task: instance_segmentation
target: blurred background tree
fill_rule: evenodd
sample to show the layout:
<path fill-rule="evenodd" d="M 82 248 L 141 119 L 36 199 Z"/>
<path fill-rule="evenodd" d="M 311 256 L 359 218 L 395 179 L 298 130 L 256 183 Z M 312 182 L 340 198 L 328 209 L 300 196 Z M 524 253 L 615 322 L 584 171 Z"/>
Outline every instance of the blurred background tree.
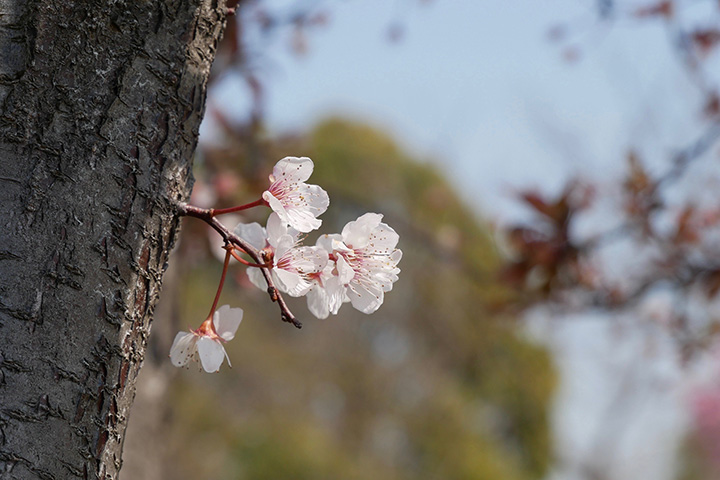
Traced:
<path fill-rule="evenodd" d="M 339 231 L 345 223 L 366 211 L 381 212 L 400 235 L 403 254 L 401 279 L 378 313 L 368 316 L 345 307 L 338 316 L 323 320 L 312 319 L 302 299 L 288 299 L 305 326 L 301 332 L 282 324 L 265 294 L 250 286 L 243 268 L 236 268 L 220 302 L 244 307 L 245 319 L 235 341 L 227 347 L 234 367 L 211 376 L 173 369 L 166 356 L 175 332 L 202 317 L 222 266 L 213 253 L 219 239 L 200 222 L 185 220 L 181 243 L 173 259 L 152 337 L 151 355 L 146 358 L 125 446 L 125 478 L 228 479 L 413 479 L 540 478 L 550 465 L 551 445 L 547 413 L 556 378 L 547 351 L 529 342 L 513 318 L 497 308 L 511 294 L 496 278 L 502 264 L 487 224 L 459 197 L 445 176 L 426 159 L 418 159 L 403 151 L 389 136 L 366 125 L 339 118 L 327 119 L 307 132 L 271 138 L 263 128 L 262 49 L 249 47 L 248 31 L 260 29 L 266 35 L 290 34 L 290 40 L 301 54 L 305 28 L 323 25 L 325 12 L 303 4 L 286 14 L 270 17 L 259 2 L 239 2 L 236 22 L 229 26 L 218 55 L 216 81 L 227 75 L 240 75 L 254 94 L 247 116 L 229 119 L 217 108 L 207 112 L 219 128 L 197 154 L 193 203 L 203 206 L 229 207 L 256 197 L 266 188 L 267 176 L 276 160 L 287 155 L 312 157 L 316 165 L 312 181 L 329 191 L 332 207 L 323 217 L 323 232 Z M 249 212 L 242 220 L 264 223 L 268 212 Z M 230 227 L 241 217 L 223 219 Z"/>
<path fill-rule="evenodd" d="M 497 313 L 493 307 L 508 294 L 495 280 L 499 259 L 485 227 L 459 199 L 445 179 L 430 165 L 412 159 L 383 134 L 363 125 L 332 118 L 316 127 L 310 134 L 262 142 L 261 150 L 267 159 L 293 154 L 309 155 L 315 162 L 314 181 L 328 189 L 334 208 L 325 215 L 323 230 L 336 231 L 361 211 L 381 211 L 401 236 L 404 254 L 402 278 L 380 311 L 370 317 L 348 309 L 326 320 L 307 319 L 301 332 L 283 325 L 263 292 L 250 288 L 243 269 L 236 269 L 234 288 L 227 288 L 221 301 L 242 305 L 246 312 L 240 339 L 228 348 L 234 367 L 212 377 L 183 371 L 178 376 L 165 359 L 169 335 L 158 349 L 158 364 L 144 370 L 174 377 L 161 401 L 154 404 L 170 407 L 163 415 L 170 441 L 161 477 L 184 478 L 313 479 L 330 478 L 539 478 L 550 461 L 550 439 L 546 413 L 555 380 L 547 353 L 522 338 L 511 319 Z M 176 316 L 165 321 L 179 328 L 201 316 L 221 265 L 212 254 L 212 233 L 203 225 L 187 222 L 176 262 L 182 264 L 177 294 L 167 294 Z M 221 205 L 238 203 L 262 191 L 264 182 L 255 185 L 244 180 L 243 173 L 248 166 L 247 152 L 234 147 L 206 148 L 195 191 L 214 190 Z M 135 436 L 126 440 L 128 470 L 133 472 Z M 290 304 L 296 313 L 307 312 L 303 300 Z M 140 399 L 133 414 L 144 419 Z M 227 182 L 234 188 L 216 187 Z M 144 446 L 138 454 L 148 456 Z"/>
<path fill-rule="evenodd" d="M 153 463 L 180 478 L 403 478 L 701 479 L 718 477 L 719 395 L 717 360 L 718 224 L 716 155 L 720 133 L 718 4 L 714 1 L 590 1 L 580 2 L 586 15 L 550 27 L 548 49 L 575 70 L 619 30 L 615 43 L 631 51 L 625 71 L 600 71 L 624 82 L 639 76 L 647 58 L 666 52 L 680 67 L 682 82 L 662 69 L 654 79 L 662 88 L 634 91 L 616 116 L 589 120 L 597 130 L 631 112 L 642 127 L 626 132 L 621 162 L 605 159 L 601 176 L 588 165 L 593 142 L 608 142 L 607 130 L 574 139 L 568 123 L 583 123 L 583 102 L 573 116 L 548 99 L 536 128 L 549 138 L 515 171 L 512 184 L 548 168 L 539 161 L 551 151 L 568 157 L 577 175 L 554 175 L 556 188 L 523 188 L 516 197 L 532 213 L 505 223 L 499 236 L 478 213 L 474 199 L 486 183 L 474 175 L 452 180 L 446 164 L 397 145 L 388 134 L 354 120 L 331 118 L 280 137 L 265 124 L 271 65 L 264 43 L 281 38 L 297 56 L 314 55 L 308 31 L 326 27 L 336 2 L 286 2 L 286 9 L 270 9 L 268 1 L 240 1 L 237 21 L 229 28 L 215 74 L 218 95 L 208 111 L 209 137 L 200 153 L 194 202 L 228 206 L 258 197 L 273 163 L 284 155 L 308 155 L 317 162 L 313 180 L 329 191 L 333 207 L 322 219 L 329 232 L 365 211 L 379 211 L 401 235 L 403 277 L 378 314 L 368 317 L 344 309 L 336 319 L 306 321 L 302 333 L 281 324 L 261 293 L 249 288 L 242 269 L 235 272 L 236 291 L 224 295 L 246 308 L 246 321 L 231 352 L 235 369 L 209 378 L 171 372 L 165 357 L 172 334 L 154 335 L 157 356 L 145 370 L 149 409 L 136 408 L 133 422 L 177 440 L 164 445 L 167 461 Z M 171 333 L 203 314 L 204 286 L 212 287 L 219 268 L 205 226 L 186 221 L 176 293 L 165 306 L 173 320 L 163 323 Z M 513 57 L 514 42 L 528 48 L 527 20 L 517 17 L 491 37 L 497 55 L 488 59 L 464 44 L 466 62 L 487 63 L 486 70 L 500 70 L 500 58 Z M 495 171 L 513 162 L 514 144 L 528 141 L 514 126 L 495 129 L 505 119 L 492 117 L 475 136 L 480 139 L 513 130 L 500 153 L 481 145 L 476 154 Z M 433 44 L 420 55 L 429 72 L 444 71 L 446 80 L 469 74 L 458 65 L 444 69 Z M 516 320 L 529 317 L 532 331 L 550 346 L 561 380 L 559 390 L 548 353 L 530 342 Z M 518 70 L 538 84 L 553 76 L 525 57 L 517 56 Z M 246 109 L 227 115 L 233 87 L 248 91 Z M 605 101 L 595 82 L 573 87 L 596 103 Z M 390 44 L 403 41 L 406 25 L 393 21 L 386 34 Z M 484 75 L 476 85 L 477 99 L 491 94 Z M 487 5 L 490 24 L 499 12 L 516 7 Z M 501 215 L 496 204 L 485 205 L 488 218 Z M 489 105 L 464 95 L 463 106 Z M 127 438 L 135 449 L 150 435 Z M 662 30 L 650 43 L 640 32 Z M 128 455 L 128 471 L 144 456 Z M 412 98 L 431 110 L 432 98 Z M 292 305 L 296 312 L 306 312 L 302 301 Z M 514 90 L 508 101 L 523 103 Z M 679 440 L 687 428 L 692 432 L 684 443 Z M 162 414 L 142 416 L 158 407 Z M 265 221 L 263 214 L 245 220 Z M 489 22 L 478 18 L 476 29 Z"/>

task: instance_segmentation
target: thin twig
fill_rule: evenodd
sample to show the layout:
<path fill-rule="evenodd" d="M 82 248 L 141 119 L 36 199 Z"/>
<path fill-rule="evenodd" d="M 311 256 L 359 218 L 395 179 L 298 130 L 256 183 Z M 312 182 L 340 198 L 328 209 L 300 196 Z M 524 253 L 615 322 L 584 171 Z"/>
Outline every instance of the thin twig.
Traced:
<path fill-rule="evenodd" d="M 241 257 L 233 251 L 237 248 L 233 248 L 230 253 L 233 258 L 239 262 L 249 267 L 266 268 L 272 268 L 270 267 L 272 266 L 267 263 L 263 264 L 258 264 L 249 262 Z"/>
<path fill-rule="evenodd" d="M 671 167 L 657 179 L 651 187 L 650 195 L 657 194 L 661 189 L 679 181 L 686 172 L 691 163 L 709 151 L 720 139 L 720 122 L 715 121 L 694 141 L 678 152 L 673 157 Z M 625 234 L 641 228 L 637 220 L 629 220 L 610 230 L 599 234 L 578 246 L 578 250 L 585 251 L 591 250 L 602 244 L 606 244 L 619 238 L 623 240 Z"/>
<path fill-rule="evenodd" d="M 238 236 L 228 230 L 225 226 L 212 216 L 211 209 L 205 209 L 182 203 L 177 204 L 177 211 L 180 216 L 187 216 L 197 218 L 205 222 L 220 234 L 225 241 L 239 247 L 251 257 L 256 264 L 265 264 L 267 263 L 258 250 Z M 268 286 L 267 291 L 272 301 L 277 303 L 281 312 L 281 319 L 285 322 L 293 324 L 297 328 L 301 328 L 302 324 L 296 318 L 290 310 L 280 292 L 275 285 L 269 268 L 265 267 L 259 267 L 265 279 Z"/>

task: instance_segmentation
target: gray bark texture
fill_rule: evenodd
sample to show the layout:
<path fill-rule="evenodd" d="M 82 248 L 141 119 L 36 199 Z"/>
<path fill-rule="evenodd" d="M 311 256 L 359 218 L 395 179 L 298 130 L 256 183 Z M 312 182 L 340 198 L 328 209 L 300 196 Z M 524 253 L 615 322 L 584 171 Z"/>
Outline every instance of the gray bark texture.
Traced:
<path fill-rule="evenodd" d="M 124 433 L 135 390 L 135 381 L 145 352 L 150 322 L 168 256 L 177 233 L 178 219 L 173 205 L 188 198 L 191 185 L 191 162 L 205 103 L 208 74 L 225 22 L 225 6 L 216 0 L 0 0 L 0 479 L 118 478 Z"/>

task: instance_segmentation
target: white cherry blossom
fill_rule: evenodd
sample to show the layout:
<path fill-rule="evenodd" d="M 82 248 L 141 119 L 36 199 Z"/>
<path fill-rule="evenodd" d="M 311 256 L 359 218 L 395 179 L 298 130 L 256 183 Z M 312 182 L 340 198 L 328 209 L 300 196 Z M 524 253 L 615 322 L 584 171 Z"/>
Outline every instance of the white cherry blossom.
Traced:
<path fill-rule="evenodd" d="M 224 348 L 222 343 L 232 340 L 238 327 L 242 320 L 243 312 L 242 308 L 231 308 L 226 304 L 214 312 L 211 322 L 206 321 L 199 329 L 186 332 L 179 332 L 176 336 L 170 350 L 170 356 L 172 364 L 178 367 L 186 366 L 191 360 L 199 361 L 206 372 L 211 373 L 217 372 L 226 357 L 230 366 L 230 360 Z"/>
<path fill-rule="evenodd" d="M 398 278 L 400 270 L 397 266 L 402 256 L 402 252 L 396 248 L 399 236 L 392 228 L 381 222 L 382 214 L 368 213 L 349 223 L 342 229 L 342 234 L 324 235 L 319 238 L 318 244 L 328 251 L 335 264 L 331 274 L 344 289 L 343 301 L 349 300 L 356 309 L 367 314 L 375 312 L 384 301 L 384 293 L 392 290 L 393 284 Z M 327 300 L 327 310 L 331 313 L 337 313 L 338 292 L 334 290 L 325 289 L 325 298 L 321 292 L 316 292 L 313 303 Z M 325 314 L 325 305 L 312 307 L 320 313 Z M 329 284 L 329 280 L 324 280 L 325 285 Z"/>
<path fill-rule="evenodd" d="M 327 192 L 318 186 L 304 183 L 311 175 L 314 167 L 312 160 L 306 157 L 285 157 L 276 164 L 270 177 L 271 185 L 262 195 L 262 197 L 283 222 L 299 232 L 306 233 L 319 228 L 322 222 L 317 217 L 326 211 L 329 205 L 329 198 Z"/>
<path fill-rule="evenodd" d="M 328 253 L 320 247 L 309 247 L 299 246 L 299 232 L 285 224 L 277 213 L 272 213 L 268 219 L 267 230 L 256 223 L 248 224 L 239 224 L 233 232 L 244 239 L 254 247 L 265 252 L 266 257 L 272 257 L 272 270 L 273 280 L 281 291 L 295 297 L 307 294 L 312 286 L 312 278 L 324 270 L 328 262 Z M 267 289 L 267 284 L 260 268 L 249 267 L 247 273 L 250 281 L 260 289 Z"/>
<path fill-rule="evenodd" d="M 323 271 L 311 276 L 312 287 L 306 295 L 308 308 L 312 314 L 321 319 L 327 318 L 331 314 L 336 315 L 339 309 L 347 297 L 345 292 L 346 288 L 341 282 L 337 274 L 336 265 L 335 261 L 329 260 Z"/>

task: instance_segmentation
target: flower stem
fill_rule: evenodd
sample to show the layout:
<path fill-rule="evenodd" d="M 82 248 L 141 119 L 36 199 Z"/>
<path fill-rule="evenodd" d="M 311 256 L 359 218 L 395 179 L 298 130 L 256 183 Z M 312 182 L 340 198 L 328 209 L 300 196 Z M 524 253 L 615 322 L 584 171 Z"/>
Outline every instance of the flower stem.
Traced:
<path fill-rule="evenodd" d="M 231 247 L 228 246 L 226 252 L 222 273 L 220 281 L 217 292 L 215 297 L 206 322 L 209 320 L 212 327 L 214 333 L 214 325 L 212 325 L 212 318 L 218 303 L 223 287 L 226 275 L 228 268 L 229 261 L 231 256 Z"/>
<path fill-rule="evenodd" d="M 230 250 L 231 254 L 233 258 L 234 258 L 241 263 L 247 266 L 252 267 L 264 268 L 268 268 L 271 267 L 267 264 L 263 264 L 253 263 L 249 262 L 241 257 L 237 254 L 236 254 L 234 250 Z"/>
<path fill-rule="evenodd" d="M 229 230 L 220 222 L 210 214 L 210 210 L 201 208 L 183 203 L 178 203 L 176 206 L 178 215 L 197 218 L 205 222 L 223 237 L 226 242 L 243 249 L 256 263 L 267 262 L 268 259 L 263 257 L 262 253 L 244 240 Z M 270 271 L 269 268 L 261 268 L 261 272 L 268 285 L 267 292 L 273 302 L 277 302 L 280 309 L 281 316 L 281 320 L 292 324 L 297 328 L 302 328 L 302 324 L 292 313 L 276 287 Z"/>
<path fill-rule="evenodd" d="M 250 203 L 238 206 L 222 209 L 210 209 L 210 216 L 213 217 L 219 215 L 235 212 L 251 208 L 256 206 L 265 205 L 268 203 L 262 198 Z"/>

